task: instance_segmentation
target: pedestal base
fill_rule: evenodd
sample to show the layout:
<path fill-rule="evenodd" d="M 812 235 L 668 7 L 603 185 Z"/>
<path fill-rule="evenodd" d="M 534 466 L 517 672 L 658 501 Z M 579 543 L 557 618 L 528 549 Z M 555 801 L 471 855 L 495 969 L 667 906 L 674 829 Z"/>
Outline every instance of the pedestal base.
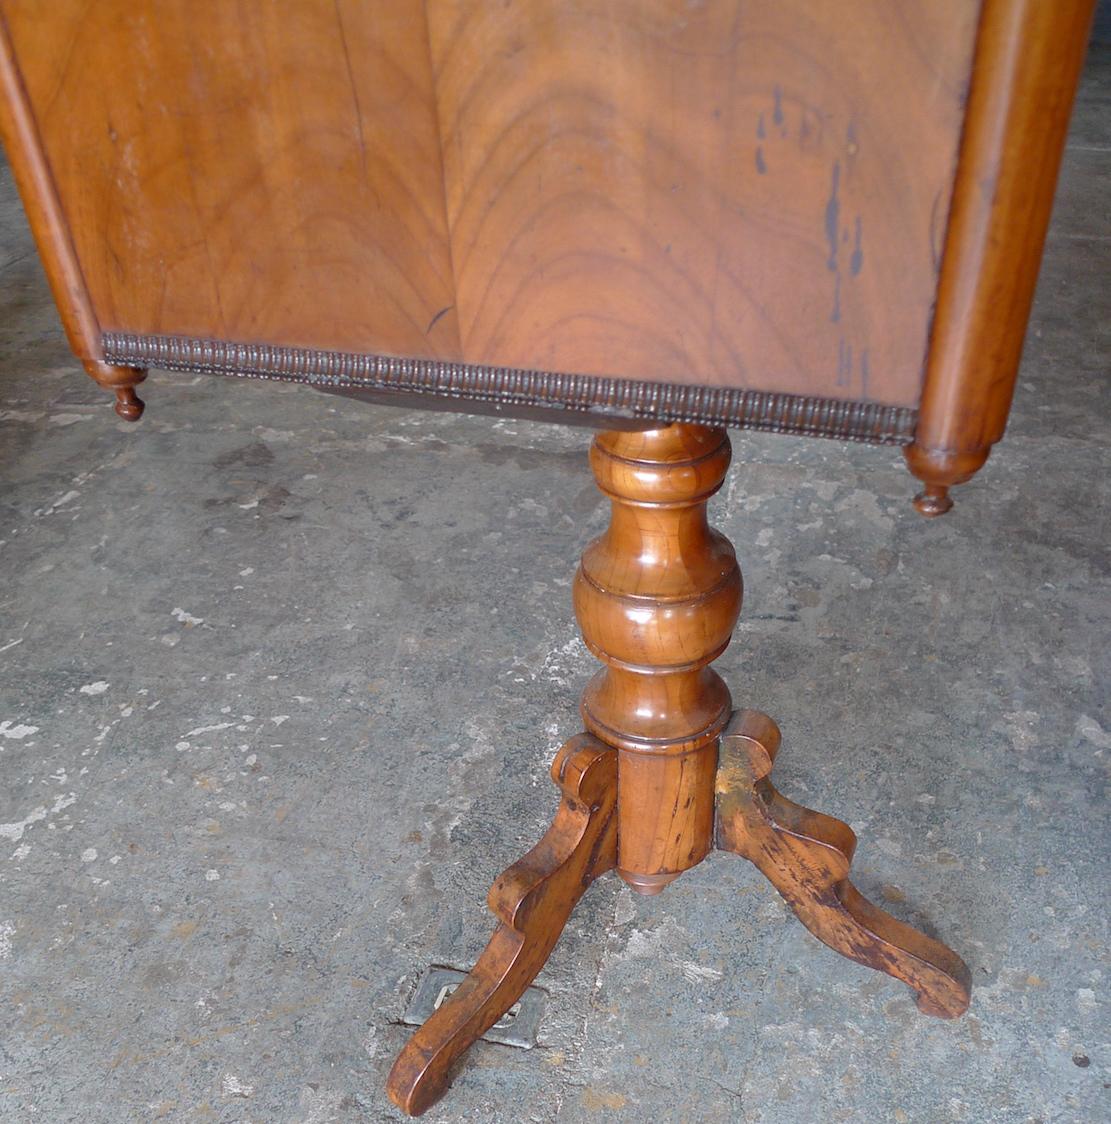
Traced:
<path fill-rule="evenodd" d="M 866 902 L 847 879 L 856 838 L 846 824 L 789 803 L 768 780 L 780 738 L 773 720 L 752 710 L 733 714 L 728 687 L 709 664 L 725 650 L 741 609 L 742 581 L 733 546 L 707 522 L 707 503 L 723 483 L 732 452 L 724 430 L 677 425 L 638 433 L 603 433 L 594 440 L 590 461 L 598 486 L 612 503 L 610 526 L 585 550 L 572 593 L 585 644 L 604 666 L 584 691 L 580 713 L 588 731 L 564 745 L 552 769 L 563 799 L 552 827 L 538 846 L 496 881 L 488 901 L 501 923 L 473 971 L 401 1051 L 388 1080 L 388 1093 L 406 1113 L 419 1114 L 445 1092 L 452 1063 L 511 1007 L 543 966 L 579 897 L 596 877 L 613 868 L 638 893 L 655 895 L 717 847 L 748 858 L 766 875 L 814 936 L 844 955 L 902 980 L 915 989 L 922 1012 L 952 1018 L 968 1007 L 969 970 L 953 952 Z"/>
<path fill-rule="evenodd" d="M 419 1116 L 448 1090 L 451 1065 L 517 1001 L 547 960 L 576 903 L 594 879 L 615 867 L 617 852 L 617 751 L 585 733 L 567 742 L 554 761 L 551 775 L 562 790 L 562 801 L 551 828 L 537 846 L 493 883 L 488 902 L 500 924 L 469 976 L 415 1034 L 397 1058 L 386 1085 L 390 1097 L 406 1113 Z M 968 1008 L 971 986 L 970 970 L 952 950 L 887 914 L 864 898 L 847 879 L 857 839 L 846 823 L 787 801 L 772 787 L 769 777 L 781 736 L 773 720 L 758 711 L 736 712 L 721 739 L 717 783 L 715 847 L 751 860 L 772 883 L 809 931 L 837 953 L 905 982 L 915 991 L 920 1012 L 941 1017 L 958 1017 Z M 640 893 L 656 894 L 679 875 L 670 872 L 646 877 Z"/>

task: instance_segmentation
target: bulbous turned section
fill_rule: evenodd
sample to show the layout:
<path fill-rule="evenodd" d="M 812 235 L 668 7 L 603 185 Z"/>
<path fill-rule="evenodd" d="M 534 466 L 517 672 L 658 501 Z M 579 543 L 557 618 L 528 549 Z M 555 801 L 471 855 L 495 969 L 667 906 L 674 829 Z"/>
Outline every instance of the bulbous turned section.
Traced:
<path fill-rule="evenodd" d="M 114 392 L 116 397 L 115 412 L 126 421 L 138 421 L 146 406 L 135 392 L 134 387 L 146 379 L 146 370 L 109 364 L 93 360 L 85 360 L 83 364 L 87 373 L 103 388 Z"/>
<path fill-rule="evenodd" d="M 731 712 L 731 699 L 725 683 L 708 665 L 726 648 L 740 611 L 743 584 L 731 544 L 707 524 L 706 502 L 720 488 L 732 455 L 725 430 L 675 424 L 664 429 L 636 433 L 606 432 L 595 438 L 590 461 L 599 486 L 613 502 L 609 530 L 587 547 L 574 583 L 574 609 L 589 649 L 605 665 L 584 691 L 582 713 L 588 731 L 619 750 L 618 871 L 639 892 L 654 893 L 705 856 L 711 848 L 717 740 Z"/>
<path fill-rule="evenodd" d="M 600 489 L 613 501 L 608 531 L 587 547 L 574 583 L 575 612 L 588 647 L 607 666 L 588 686 L 582 705 L 588 728 L 610 744 L 633 751 L 692 750 L 717 736 L 729 713 L 729 694 L 719 676 L 706 666 L 727 646 L 741 606 L 741 578 L 731 543 L 707 525 L 706 502 L 721 487 L 732 453 L 724 430 L 678 424 L 661 430 L 638 433 L 607 432 L 594 439 L 590 462 Z"/>

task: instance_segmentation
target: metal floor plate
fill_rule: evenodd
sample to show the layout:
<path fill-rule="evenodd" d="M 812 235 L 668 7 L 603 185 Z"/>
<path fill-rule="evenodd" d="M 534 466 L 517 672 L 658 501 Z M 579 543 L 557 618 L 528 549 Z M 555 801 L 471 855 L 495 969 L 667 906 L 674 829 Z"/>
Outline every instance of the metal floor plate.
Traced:
<path fill-rule="evenodd" d="M 529 987 L 515 1005 L 482 1036 L 483 1040 L 518 1048 L 531 1049 L 537 1044 L 539 1026 L 548 994 L 538 987 Z M 448 968 L 432 966 L 423 975 L 402 1020 L 406 1025 L 421 1026 L 466 977 L 466 973 Z"/>

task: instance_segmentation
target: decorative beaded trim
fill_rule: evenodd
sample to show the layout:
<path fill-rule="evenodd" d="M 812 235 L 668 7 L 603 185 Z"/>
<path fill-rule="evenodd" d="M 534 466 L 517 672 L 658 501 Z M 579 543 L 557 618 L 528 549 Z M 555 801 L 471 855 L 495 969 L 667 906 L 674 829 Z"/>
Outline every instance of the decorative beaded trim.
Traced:
<path fill-rule="evenodd" d="M 295 382 L 334 389 L 393 391 L 422 394 L 460 402 L 475 401 L 553 410 L 584 413 L 602 420 L 607 416 L 735 427 L 888 445 L 908 445 L 913 441 L 918 411 L 909 408 L 745 389 L 641 381 L 466 364 L 170 336 L 145 336 L 110 332 L 103 335 L 104 361 L 117 365 L 220 374 Z"/>

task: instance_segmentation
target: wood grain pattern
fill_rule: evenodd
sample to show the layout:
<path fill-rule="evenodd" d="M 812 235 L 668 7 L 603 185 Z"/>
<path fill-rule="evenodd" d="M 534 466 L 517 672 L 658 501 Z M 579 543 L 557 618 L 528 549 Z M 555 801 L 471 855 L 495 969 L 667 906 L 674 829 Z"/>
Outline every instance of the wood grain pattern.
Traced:
<path fill-rule="evenodd" d="M 726 538 L 708 526 L 706 503 L 721 486 L 732 454 L 725 430 L 675 424 L 649 433 L 600 433 L 591 447 L 591 465 L 599 488 L 612 502 L 609 529 L 586 548 L 573 587 L 575 613 L 588 648 L 606 665 L 584 690 L 581 710 L 587 730 L 619 750 L 619 875 L 641 893 L 656 893 L 703 858 L 711 849 L 717 740 L 731 710 L 729 690 L 710 664 L 728 644 L 740 610 L 743 584 L 733 549 Z"/>
<path fill-rule="evenodd" d="M 794 0 L 757 4 L 734 0 L 541 0 L 506 6 L 463 0 L 432 0 L 427 4 L 443 140 L 449 217 L 463 347 L 468 362 L 741 386 L 913 406 L 918 396 L 978 9 L 977 0 L 937 0 L 927 5 L 858 0 L 851 5 Z"/>
<path fill-rule="evenodd" d="M 894 918 L 865 899 L 847 879 L 857 839 L 851 829 L 841 821 L 792 803 L 777 792 L 769 779 L 780 741 L 779 729 L 768 716 L 748 709 L 735 715 L 723 737 L 718 777 L 717 846 L 754 862 L 812 934 L 839 954 L 905 982 L 915 991 L 920 1012 L 950 1019 L 966 1012 L 971 994 L 971 975 L 967 966 L 951 949 Z"/>
<path fill-rule="evenodd" d="M 348 347 L 421 357 L 458 357 L 459 348 L 425 17 L 419 3 L 362 4 L 352 0 L 260 0 L 238 4 L 206 0 L 0 0 L 41 138 L 97 317 L 104 330 L 190 334 L 308 346 Z"/>
<path fill-rule="evenodd" d="M 985 0 L 938 297 L 916 441 L 906 452 L 909 467 L 927 486 L 914 502 L 922 515 L 940 515 L 953 506 L 947 488 L 966 481 L 985 463 L 993 444 L 1002 438 L 1011 402 L 1073 102 L 1096 0 Z"/>
<path fill-rule="evenodd" d="M 406 1113 L 419 1116 L 447 1090 L 451 1065 L 514 1004 L 546 962 L 574 907 L 592 881 L 615 866 L 617 833 L 614 812 L 617 790 L 615 752 L 587 735 L 578 735 L 563 746 L 552 764 L 552 778 L 561 787 L 562 799 L 553 824 L 537 846 L 496 880 L 489 893 L 489 906 L 500 924 L 472 971 L 438 1010 L 416 1031 L 394 1063 L 386 1085 L 390 1098 Z"/>

